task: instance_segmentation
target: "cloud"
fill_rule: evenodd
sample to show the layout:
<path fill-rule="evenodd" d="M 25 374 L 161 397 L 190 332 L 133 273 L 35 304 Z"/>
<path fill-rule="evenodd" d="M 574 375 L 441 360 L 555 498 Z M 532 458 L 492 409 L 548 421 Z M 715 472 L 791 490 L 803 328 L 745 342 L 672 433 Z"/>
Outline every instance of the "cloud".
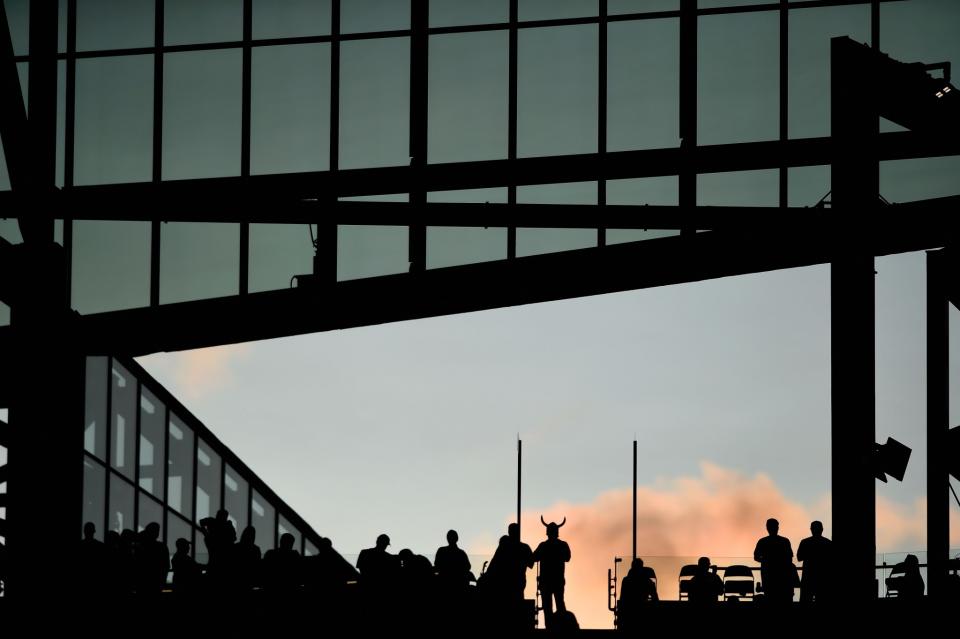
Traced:
<path fill-rule="evenodd" d="M 661 480 L 651 486 L 638 486 L 638 554 L 657 570 L 661 598 L 676 598 L 679 567 L 705 554 L 721 564 L 736 560 L 751 564 L 756 541 L 765 534 L 765 520 L 773 516 L 780 521 L 782 534 L 792 540 L 794 551 L 802 538 L 808 536 L 810 520 L 822 519 L 830 536 L 829 499 L 825 497 L 808 506 L 788 499 L 768 476 L 762 473 L 751 476 L 704 462 L 699 476 Z M 633 496 L 630 489 L 606 491 L 587 504 L 556 503 L 542 513 L 548 522 L 568 518 L 560 536 L 570 544 L 573 557 L 567 567 L 566 601 L 583 627 L 611 627 L 613 617 L 604 604 L 607 585 L 607 569 L 612 568 L 615 555 L 627 558 L 621 569 L 621 577 L 631 554 L 632 534 L 630 523 Z M 921 499 L 908 507 L 877 497 L 878 547 L 885 551 L 918 549 L 925 546 L 925 502 Z M 523 512 L 523 537 L 534 547 L 545 537 L 538 512 Z M 953 522 L 954 543 L 960 543 L 960 516 Z M 529 578 L 528 598 L 533 596 L 534 578 Z"/>
<path fill-rule="evenodd" d="M 243 344 L 200 349 L 167 355 L 170 375 L 177 388 L 176 394 L 195 400 L 203 396 L 222 390 L 230 384 L 233 378 L 233 364 L 247 355 L 250 346 Z"/>

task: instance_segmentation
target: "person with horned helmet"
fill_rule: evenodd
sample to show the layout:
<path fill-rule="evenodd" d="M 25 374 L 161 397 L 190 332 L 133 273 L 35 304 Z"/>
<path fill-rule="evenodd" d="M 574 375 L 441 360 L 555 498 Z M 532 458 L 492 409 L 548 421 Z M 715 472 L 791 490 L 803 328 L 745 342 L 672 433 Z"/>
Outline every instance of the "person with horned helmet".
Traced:
<path fill-rule="evenodd" d="M 555 601 L 557 614 L 565 613 L 566 609 L 564 601 L 565 571 L 565 563 L 571 560 L 571 552 L 567 543 L 559 539 L 559 530 L 566 522 L 566 518 L 559 524 L 552 522 L 548 524 L 541 515 L 541 521 L 546 528 L 547 540 L 539 544 L 533 555 L 534 561 L 540 563 L 539 576 L 539 589 L 541 594 L 546 624 L 552 625 L 554 611 L 553 606 Z"/>

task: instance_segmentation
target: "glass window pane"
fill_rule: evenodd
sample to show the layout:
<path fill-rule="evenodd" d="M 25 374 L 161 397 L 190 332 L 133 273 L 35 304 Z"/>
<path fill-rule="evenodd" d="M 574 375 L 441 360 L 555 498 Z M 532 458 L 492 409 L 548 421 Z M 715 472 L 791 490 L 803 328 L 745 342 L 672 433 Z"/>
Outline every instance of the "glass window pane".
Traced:
<path fill-rule="evenodd" d="M 146 388 L 141 387 L 140 410 L 140 423 L 139 484 L 140 488 L 162 500 L 164 496 L 163 490 L 166 437 L 166 411 L 164 405 Z"/>
<path fill-rule="evenodd" d="M 160 503 L 156 501 L 145 493 L 138 491 L 138 515 L 137 530 L 142 531 L 145 527 L 151 523 L 157 523 L 161 528 L 161 536 L 160 540 L 163 541 L 163 520 L 164 510 Z"/>
<path fill-rule="evenodd" d="M 498 187 L 492 188 L 468 189 L 428 192 L 427 197 L 429 202 L 462 203 L 506 203 L 508 198 L 508 193 L 506 188 Z"/>
<path fill-rule="evenodd" d="M 1 237 L 11 243 L 20 243 L 23 241 L 18 222 L 16 218 L 8 218 L 0 220 L 0 237 Z"/>
<path fill-rule="evenodd" d="M 207 517 L 213 517 L 221 507 L 221 458 L 200 439 L 197 450 L 197 487 L 196 520 L 198 522 Z"/>
<path fill-rule="evenodd" d="M 103 541 L 105 533 L 104 526 L 106 511 L 105 499 L 106 495 L 106 472 L 103 466 L 85 457 L 84 462 L 83 489 L 83 523 L 92 522 L 96 528 L 96 539 Z"/>
<path fill-rule="evenodd" d="M 2 302 L 0 302 L 0 326 L 8 326 L 10 323 L 10 310 L 9 306 Z"/>
<path fill-rule="evenodd" d="M 517 228 L 517 256 L 519 257 L 557 252 L 597 246 L 597 229 L 571 229 L 553 228 L 547 229 L 525 228 Z"/>
<path fill-rule="evenodd" d="M 597 24 L 521 30 L 519 36 L 518 55 L 518 155 L 523 156 L 535 156 L 595 152 L 597 148 L 598 82 L 597 78 L 598 52 Z"/>
<path fill-rule="evenodd" d="M 15 55 L 26 55 L 29 51 L 29 8 L 30 0 L 3 0 L 4 7 L 6 12 L 10 34 Z"/>
<path fill-rule="evenodd" d="M 102 460 L 106 458 L 107 424 L 107 385 L 108 381 L 106 357 L 86 357 L 85 392 L 84 449 Z"/>
<path fill-rule="evenodd" d="M 300 224 L 250 224 L 249 288 L 251 292 L 289 288 L 294 275 L 312 273 L 314 249 L 312 245 L 309 226 Z"/>
<path fill-rule="evenodd" d="M 325 35 L 331 33 L 331 0 L 252 0 L 252 19 L 253 35 L 254 39 L 278 38 L 304 36 Z"/>
<path fill-rule="evenodd" d="M 608 204 L 617 205 L 678 205 L 679 195 L 677 176 L 663 176 L 661 177 L 621 179 L 606 181 L 606 200 Z"/>
<path fill-rule="evenodd" d="M 927 63 L 950 61 L 954 64 L 954 81 L 956 82 L 957 66 L 960 62 L 960 41 L 957 37 L 957 26 L 960 22 L 960 3 L 943 0 L 913 0 L 909 2 L 881 3 L 881 48 L 895 59 L 907 62 L 921 61 Z"/>
<path fill-rule="evenodd" d="M 429 47 L 430 64 L 429 75 L 429 139 L 428 156 L 431 163 L 505 158 L 507 154 L 508 112 L 508 33 L 503 31 L 456 34 L 431 36 Z"/>
<path fill-rule="evenodd" d="M 608 15 L 648 12 L 669 11 L 676 11 L 680 9 L 680 4 L 679 0 L 608 0 Z"/>
<path fill-rule="evenodd" d="M 330 44 L 307 44 L 303 45 L 258 47 L 252 53 L 251 122 L 251 172 L 255 174 L 325 170 L 329 167 L 330 59 Z"/>
<path fill-rule="evenodd" d="M 76 9 L 76 46 L 78 51 L 128 48 L 154 46 L 154 36 L 155 0 L 79 0 Z"/>
<path fill-rule="evenodd" d="M 608 30 L 608 121 L 607 143 L 609 151 L 649 148 L 675 147 L 679 145 L 679 19 L 660 19 L 609 23 Z"/>
<path fill-rule="evenodd" d="M 241 53 L 238 49 L 165 54 L 164 60 L 163 135 L 162 161 L 163 179 L 179 179 L 236 175 L 240 172 L 241 120 Z"/>
<path fill-rule="evenodd" d="M 135 470 L 137 391 L 137 379 L 116 360 L 112 360 L 111 414 L 112 418 L 111 447 L 111 466 L 132 480 Z"/>
<path fill-rule="evenodd" d="M 770 0 L 698 0 L 698 8 L 708 8 L 729 7 L 754 4 L 770 4 Z"/>
<path fill-rule="evenodd" d="M 697 186 L 697 204 L 701 206 L 763 206 L 774 207 L 779 205 L 779 171 L 775 169 L 769 170 L 716 173 L 698 175 Z"/>
<path fill-rule="evenodd" d="M 314 556 L 318 554 L 318 550 L 316 546 L 308 540 L 305 539 L 304 544 L 304 556 Z"/>
<path fill-rule="evenodd" d="M 167 511 L 167 526 L 166 541 L 171 557 L 176 553 L 176 540 L 182 538 L 193 543 L 193 527 L 183 519 L 172 512 Z M 196 554 L 196 549 L 191 547 L 192 554 Z"/>
<path fill-rule="evenodd" d="M 791 11 L 789 18 L 789 110 L 789 134 L 790 138 L 830 136 L 830 41 L 832 37 L 845 35 L 861 42 L 868 42 L 870 38 L 870 7 L 866 5 L 808 9 Z"/>
<path fill-rule="evenodd" d="M 680 230 L 660 229 L 653 229 L 649 230 L 641 229 L 608 229 L 606 232 L 606 243 L 609 245 L 632 242 L 643 241 L 667 237 L 680 236 Z"/>
<path fill-rule="evenodd" d="M 519 0 L 518 15 L 520 21 L 570 18 L 598 15 L 598 0 Z"/>
<path fill-rule="evenodd" d="M 397 273 L 406 273 L 409 269 L 409 238 L 408 227 L 390 226 L 357 226 L 339 225 L 338 232 L 337 276 L 339 281 L 364 278 Z"/>
<path fill-rule="evenodd" d="M 506 228 L 486 227 L 427 227 L 427 268 L 436 268 L 507 259 L 507 239 L 508 233 Z"/>
<path fill-rule="evenodd" d="M 301 548 L 301 543 L 302 537 L 299 531 L 288 522 L 284 517 L 280 516 L 278 520 L 278 538 L 284 534 L 292 534 L 295 539 L 293 547 L 296 551 L 300 552 Z"/>
<path fill-rule="evenodd" d="M 899 203 L 939 197 L 956 196 L 960 190 L 957 178 L 960 173 L 960 156 L 927 158 L 880 162 L 880 194 L 891 202 Z"/>
<path fill-rule="evenodd" d="M 126 529 L 134 530 L 134 488 L 132 484 L 124 480 L 114 473 L 110 473 L 108 526 L 108 530 L 113 530 L 119 533 Z"/>
<path fill-rule="evenodd" d="M 153 56 L 120 56 L 77 60 L 76 75 L 75 184 L 85 184 L 150 181 L 152 173 L 153 135 Z"/>
<path fill-rule="evenodd" d="M 255 528 L 257 542 L 263 552 L 276 547 L 276 529 L 275 510 L 257 491 L 253 491 L 251 503 L 251 525 Z"/>
<path fill-rule="evenodd" d="M 167 504 L 188 518 L 192 518 L 193 498 L 193 471 L 194 449 L 194 433 L 171 414 L 169 420 L 169 436 L 168 440 L 169 458 Z"/>
<path fill-rule="evenodd" d="M 232 295 L 237 294 L 239 289 L 239 257 L 240 229 L 238 224 L 214 223 L 168 223 L 161 226 L 160 291 L 160 303 L 168 303 Z"/>
<path fill-rule="evenodd" d="M 7 191 L 11 189 L 9 174 L 8 172 L 5 155 L 3 149 L 2 142 L 0 142 L 0 191 Z M 4 229 L 7 220 L 0 220 L 0 237 L 4 237 L 5 239 L 9 239 L 6 235 Z"/>
<path fill-rule="evenodd" d="M 409 164 L 409 38 L 387 38 L 383 39 L 343 42 L 341 46 L 340 129 L 340 168 L 352 168 Z"/>
<path fill-rule="evenodd" d="M 479 24 L 501 23 L 509 21 L 509 0 L 486 0 L 480 3 L 476 0 L 430 0 L 429 13 L 431 27 L 437 27 Z"/>
<path fill-rule="evenodd" d="M 227 511 L 239 534 L 247 524 L 248 526 L 248 510 L 249 488 L 248 482 L 228 465 L 225 469 L 224 482 L 225 491 L 224 498 L 224 507 Z"/>
<path fill-rule="evenodd" d="M 150 222 L 73 221 L 72 287 L 72 307 L 83 314 L 100 312 L 148 305 L 150 292 Z"/>
<path fill-rule="evenodd" d="M 779 138 L 779 17 L 776 11 L 741 14 L 701 16 L 698 22 L 698 144 L 719 144 Z"/>
<path fill-rule="evenodd" d="M 409 0 L 346 0 L 341 2 L 341 33 L 347 33 L 409 29 L 411 12 Z"/>
<path fill-rule="evenodd" d="M 205 42 L 235 41 L 242 39 L 243 0 L 204 0 L 200 3 L 196 0 L 164 0 L 164 43 L 168 45 L 187 44 Z"/>
<path fill-rule="evenodd" d="M 831 180 L 831 166 L 820 166 L 792 167 L 788 169 L 788 207 L 812 207 L 825 198 L 828 202 Z"/>
<path fill-rule="evenodd" d="M 519 186 L 517 190 L 517 202 L 529 204 L 597 204 L 597 182 L 574 182 L 568 183 Z"/>

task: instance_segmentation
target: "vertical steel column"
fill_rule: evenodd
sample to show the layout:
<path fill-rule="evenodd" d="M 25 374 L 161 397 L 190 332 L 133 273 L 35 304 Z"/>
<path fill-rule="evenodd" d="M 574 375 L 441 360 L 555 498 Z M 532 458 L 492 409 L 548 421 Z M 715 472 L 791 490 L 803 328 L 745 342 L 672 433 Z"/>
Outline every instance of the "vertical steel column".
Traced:
<path fill-rule="evenodd" d="M 518 8 L 519 0 L 510 0 L 509 9 L 508 93 L 508 146 L 507 155 L 509 160 L 516 160 L 517 156 L 518 80 Z M 507 259 L 516 258 L 516 248 L 517 230 L 515 226 L 509 226 L 507 230 Z M 517 189 L 516 184 L 511 182 L 508 186 L 507 200 L 509 204 L 517 204 Z"/>
<path fill-rule="evenodd" d="M 599 0 L 598 10 L 599 14 L 598 36 L 599 40 L 598 71 L 598 129 L 597 150 L 601 163 L 601 167 L 604 167 L 607 149 L 607 107 L 608 103 L 607 80 L 608 45 L 608 23 L 607 16 L 608 0 Z M 603 168 L 597 186 L 597 204 L 603 209 L 606 204 L 606 172 Z M 598 228 L 597 241 L 598 246 L 606 246 L 606 227 L 602 226 Z"/>
<path fill-rule="evenodd" d="M 517 514 L 516 521 L 518 529 L 518 539 L 520 538 L 519 534 L 521 530 L 521 501 L 522 479 L 522 440 L 518 438 L 517 443 Z"/>
<path fill-rule="evenodd" d="M 835 253 L 831 266 L 832 513 L 834 542 L 839 556 L 844 557 L 846 581 L 852 598 L 861 601 L 876 598 L 875 555 L 876 522 L 875 481 L 871 460 L 875 439 L 875 313 L 874 258 L 871 251 L 858 248 L 862 231 L 858 221 L 875 208 L 878 196 L 878 165 L 875 147 L 879 120 L 876 109 L 861 90 L 861 86 L 875 86 L 872 59 L 864 56 L 865 49 L 848 38 L 834 38 L 831 43 L 831 132 L 836 151 L 831 175 L 832 200 L 837 220 Z"/>
<path fill-rule="evenodd" d="M 637 557 L 637 477 L 638 459 L 637 440 L 634 440 L 632 448 L 633 450 L 633 465 L 632 488 L 632 558 L 634 561 Z"/>
<path fill-rule="evenodd" d="M 681 171 L 679 177 L 679 205 L 683 211 L 696 206 L 696 185 L 697 177 L 694 160 L 697 144 L 697 5 L 696 0 L 681 0 L 680 9 L 680 53 L 679 120 L 681 144 L 683 158 Z M 695 233 L 696 228 L 682 228 L 681 233 L 685 235 Z"/>
<path fill-rule="evenodd" d="M 949 253 L 944 250 L 927 252 L 927 476 L 927 511 L 928 593 L 931 597 L 944 600 L 947 589 L 947 562 L 949 554 L 949 508 L 950 504 L 948 464 L 949 398 L 949 300 L 947 286 Z"/>
<path fill-rule="evenodd" d="M 75 110 L 76 78 L 76 28 L 77 0 L 67 0 L 67 29 L 65 83 L 64 164 L 64 189 L 74 186 L 75 166 Z M 72 289 L 73 222 L 65 213 L 61 212 L 64 218 L 63 223 L 63 245 L 65 253 L 66 273 L 66 291 L 67 299 L 71 301 Z"/>
<path fill-rule="evenodd" d="M 779 19 L 780 36 L 779 40 L 779 138 L 781 142 L 787 142 L 789 135 L 789 98 L 788 85 L 789 63 L 789 11 L 788 0 L 780 0 Z M 779 170 L 779 208 L 788 208 L 789 182 L 789 172 L 787 167 L 782 161 Z"/>
<path fill-rule="evenodd" d="M 249 178 L 251 161 L 251 87 L 252 65 L 252 0 L 243 0 L 243 23 L 242 74 L 241 121 L 241 178 Z M 249 284 L 249 259 L 250 251 L 249 222 L 240 222 L 239 275 L 238 291 L 240 295 L 248 294 Z"/>
<path fill-rule="evenodd" d="M 154 68 L 153 139 L 152 174 L 152 182 L 158 185 L 162 178 L 163 101 L 164 75 L 163 41 L 164 37 L 164 0 L 155 0 Z M 161 242 L 161 223 L 155 219 L 151 224 L 150 306 L 159 306 L 160 294 L 160 264 Z"/>
<path fill-rule="evenodd" d="M 340 103 L 340 59 L 341 52 L 340 29 L 341 0 L 332 0 L 331 4 L 330 107 L 329 134 L 329 170 L 335 175 L 339 168 L 339 125 Z M 318 219 L 315 253 L 313 270 L 321 282 L 333 284 L 337 279 L 337 245 L 338 229 L 336 223 Z M 327 203 L 334 206 L 339 194 L 334 191 L 327 194 Z"/>
<path fill-rule="evenodd" d="M 424 174 L 427 163 L 428 93 L 429 47 L 429 0 L 411 0 L 410 83 L 410 126 L 409 136 L 412 179 L 412 184 L 409 196 L 411 204 L 416 208 L 425 206 L 427 197 L 424 179 Z M 423 271 L 426 267 L 426 227 L 422 224 L 414 224 L 409 227 L 409 250 L 410 272 Z"/>

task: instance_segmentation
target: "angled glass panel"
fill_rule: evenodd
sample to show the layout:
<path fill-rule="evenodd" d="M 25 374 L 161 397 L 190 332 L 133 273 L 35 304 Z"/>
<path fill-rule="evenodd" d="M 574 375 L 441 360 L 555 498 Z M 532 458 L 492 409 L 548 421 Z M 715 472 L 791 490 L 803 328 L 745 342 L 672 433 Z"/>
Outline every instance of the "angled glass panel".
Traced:
<path fill-rule="evenodd" d="M 155 0 L 78 0 L 76 11 L 76 46 L 78 51 L 148 47 L 154 45 Z"/>
<path fill-rule="evenodd" d="M 439 35 L 430 37 L 428 157 L 430 163 L 467 161 L 506 158 L 508 149 L 508 35 L 506 30 L 474 33 Z"/>
<path fill-rule="evenodd" d="M 430 0 L 429 13 L 431 27 L 457 26 L 461 25 L 503 23 L 509 21 L 509 0 L 486 0 L 482 2 L 475 0 Z"/>
<path fill-rule="evenodd" d="M 508 232 L 506 228 L 490 227 L 444 227 L 432 226 L 427 228 L 427 268 L 437 268 L 506 259 L 507 255 Z"/>
<path fill-rule="evenodd" d="M 409 38 L 386 38 L 382 39 L 343 42 L 341 46 L 340 91 L 340 168 L 355 168 L 409 164 Z"/>
<path fill-rule="evenodd" d="M 225 469 L 224 480 L 224 508 L 228 511 L 230 520 L 234 523 L 239 535 L 249 522 L 249 484 L 242 476 L 228 465 Z"/>
<path fill-rule="evenodd" d="M 220 456 L 200 439 L 197 448 L 197 474 L 196 519 L 198 523 L 205 518 L 214 517 L 221 506 L 221 470 L 222 464 Z"/>
<path fill-rule="evenodd" d="M 251 525 L 255 528 L 257 544 L 259 545 L 264 553 L 268 550 L 276 547 L 277 543 L 276 530 L 276 512 L 273 506 L 256 491 L 253 491 L 251 501 Z"/>
<path fill-rule="evenodd" d="M 148 305 L 150 292 L 150 222 L 73 221 L 72 283 L 72 308 L 82 313 L 93 313 Z"/>
<path fill-rule="evenodd" d="M 665 11 L 676 11 L 680 9 L 680 4 L 679 0 L 608 0 L 608 15 L 612 15 L 632 13 L 654 12 Z"/>
<path fill-rule="evenodd" d="M 134 514 L 135 510 L 135 496 L 133 484 L 114 473 L 109 473 L 109 480 L 110 484 L 109 489 L 108 529 L 119 533 L 126 529 L 135 530 Z"/>
<path fill-rule="evenodd" d="M 252 0 L 252 16 L 253 38 L 258 39 L 324 35 L 331 33 L 331 0 Z"/>
<path fill-rule="evenodd" d="M 304 553 L 303 551 L 304 556 L 314 556 L 318 554 L 318 550 L 316 546 L 311 542 L 305 538 L 304 543 Z"/>
<path fill-rule="evenodd" d="M 609 151 L 651 148 L 675 147 L 679 145 L 679 19 L 657 19 L 609 23 L 608 28 L 608 115 L 607 146 Z"/>
<path fill-rule="evenodd" d="M 300 224 L 250 224 L 250 235 L 249 279 L 248 284 L 250 292 L 290 288 L 293 275 L 313 273 L 313 249 L 309 225 Z"/>
<path fill-rule="evenodd" d="M 702 174 L 697 178 L 697 204 L 701 206 L 759 206 L 774 207 L 779 205 L 779 173 L 777 169 L 766 170 Z"/>
<path fill-rule="evenodd" d="M 518 228 L 516 235 L 518 257 L 570 250 L 596 246 L 598 234 L 596 229 L 530 228 Z M 517 203 L 540 204 L 597 204 L 597 182 L 579 182 L 560 184 L 524 186 L 517 188 Z"/>
<path fill-rule="evenodd" d="M 960 185 L 957 178 L 960 173 L 960 156 L 947 156 L 949 157 L 925 158 L 880 162 L 880 194 L 891 202 L 897 203 L 941 197 L 960 195 Z"/>
<path fill-rule="evenodd" d="M 284 534 L 292 534 L 295 540 L 293 547 L 297 552 L 301 552 L 302 542 L 302 537 L 299 531 L 293 526 L 281 515 L 278 519 L 278 537 Z"/>
<path fill-rule="evenodd" d="M 518 18 L 522 21 L 585 17 L 598 15 L 598 5 L 597 0 L 519 0 L 518 9 Z"/>
<path fill-rule="evenodd" d="M 166 540 L 171 559 L 176 552 L 176 541 L 181 538 L 193 543 L 194 528 L 182 518 L 171 511 L 167 511 L 166 515 L 167 520 Z M 191 546 L 191 554 L 195 554 L 196 549 Z"/>
<path fill-rule="evenodd" d="M 3 147 L 2 142 L 0 142 L 0 191 L 6 191 L 11 189 L 10 179 L 6 160 L 6 156 Z M 6 220 L 0 220 L 0 237 L 6 237 L 3 233 L 2 227 Z"/>
<path fill-rule="evenodd" d="M 341 0 L 341 33 L 367 32 L 409 29 L 411 13 L 410 0 Z"/>
<path fill-rule="evenodd" d="M 889 52 L 894 59 L 909 62 L 921 61 L 927 63 L 950 61 L 954 64 L 954 83 L 957 76 L 956 68 L 960 61 L 960 41 L 957 37 L 957 26 L 960 22 L 960 3 L 944 0 L 912 0 L 908 2 L 881 3 L 881 50 Z"/>
<path fill-rule="evenodd" d="M 168 421 L 168 446 L 169 452 L 167 505 L 188 518 L 192 518 L 193 500 L 194 435 L 193 431 L 171 414 Z"/>
<path fill-rule="evenodd" d="M 147 388 L 141 387 L 140 410 L 139 488 L 161 500 L 164 498 L 164 474 L 166 439 L 166 408 Z"/>
<path fill-rule="evenodd" d="M 18 220 L 14 218 L 7 218 L 5 219 L 0 219 L 0 237 L 14 244 L 23 242 Z"/>
<path fill-rule="evenodd" d="M 240 172 L 241 94 L 241 52 L 236 49 L 165 54 L 164 59 L 164 73 L 162 169 L 163 179 L 180 179 L 236 175 Z"/>
<path fill-rule="evenodd" d="M 105 533 L 104 526 L 106 515 L 106 470 L 102 465 L 85 456 L 84 461 L 83 484 L 83 510 L 82 514 L 83 522 L 92 522 L 96 528 L 95 538 L 103 542 Z"/>
<path fill-rule="evenodd" d="M 573 182 L 568 183 L 518 186 L 517 191 L 517 202 L 528 204 L 597 204 L 597 190 L 598 186 L 596 182 Z"/>
<path fill-rule="evenodd" d="M 10 310 L 9 306 L 2 302 L 0 302 L 0 326 L 8 326 L 10 323 Z"/>
<path fill-rule="evenodd" d="M 794 167 L 788 168 L 788 207 L 814 207 L 825 198 L 828 202 L 831 180 L 831 169 L 830 165 L 820 166 Z"/>
<path fill-rule="evenodd" d="M 760 4 L 770 4 L 770 0 L 698 0 L 697 4 L 699 9 L 726 7 L 734 7 L 743 5 Z"/>
<path fill-rule="evenodd" d="M 452 203 L 506 203 L 508 196 L 507 189 L 502 187 L 496 187 L 492 188 L 467 189 L 429 192 L 427 195 L 427 202 Z"/>
<path fill-rule="evenodd" d="M 739 14 L 701 16 L 698 20 L 698 143 L 705 145 L 776 139 L 779 135 L 779 16 L 776 11 Z"/>
<path fill-rule="evenodd" d="M 171 45 L 211 42 L 236 41 L 242 39 L 243 15 L 243 0 L 204 0 L 200 3 L 196 0 L 164 0 L 164 44 Z"/>
<path fill-rule="evenodd" d="M 152 173 L 153 135 L 153 59 L 151 55 L 79 59 L 76 64 L 76 78 L 74 180 L 77 185 L 150 181 Z"/>
<path fill-rule="evenodd" d="M 160 302 L 164 304 L 192 300 L 233 295 L 237 294 L 239 289 L 239 254 L 240 230 L 238 224 L 216 223 L 168 223 L 161 226 L 160 291 Z"/>
<path fill-rule="evenodd" d="M 2 0 L 5 8 L 14 52 L 15 55 L 25 55 L 29 53 L 29 8 L 30 0 Z"/>
<path fill-rule="evenodd" d="M 111 415 L 110 458 L 112 468 L 122 473 L 132 480 L 134 476 L 136 460 L 137 412 L 137 379 L 117 361 L 112 359 L 110 409 Z"/>
<path fill-rule="evenodd" d="M 138 491 L 137 497 L 138 501 L 137 507 L 138 509 L 137 532 L 142 531 L 151 523 L 157 523 L 160 527 L 160 541 L 163 541 L 163 524 L 164 510 L 161 503 L 143 491 Z"/>
<path fill-rule="evenodd" d="M 65 141 L 66 119 L 66 62 L 61 60 L 57 65 L 57 108 L 56 119 L 57 123 L 55 159 L 56 166 L 55 173 L 55 185 L 59 188 L 64 187 Z M 62 243 L 62 240 L 57 243 Z"/>
<path fill-rule="evenodd" d="M 577 25 L 521 30 L 518 37 L 518 156 L 533 156 L 595 152 L 597 148 L 598 80 L 598 25 Z"/>
<path fill-rule="evenodd" d="M 837 36 L 848 36 L 859 42 L 870 42 L 870 6 L 865 4 L 857 6 L 826 7 L 791 11 L 789 18 L 789 73 L 788 80 L 789 110 L 789 134 L 790 138 L 830 136 L 830 38 Z"/>
<path fill-rule="evenodd" d="M 330 44 L 306 44 L 302 45 L 257 47 L 252 52 L 251 119 L 251 172 L 255 174 L 326 170 L 329 166 L 330 62 Z"/>
<path fill-rule="evenodd" d="M 655 205 L 676 206 L 678 202 L 678 178 L 674 176 L 610 180 L 606 181 L 606 200 L 608 205 Z M 655 239 L 679 235 L 680 230 L 662 229 L 606 229 L 606 244 L 614 244 Z"/>
<path fill-rule="evenodd" d="M 339 225 L 338 230 L 337 281 L 357 279 L 405 272 L 409 271 L 409 227 L 393 226 L 365 226 Z"/>
<path fill-rule="evenodd" d="M 107 371 L 108 361 L 106 357 L 92 356 L 86 358 L 85 387 L 84 449 L 102 460 L 106 460 L 107 424 L 107 405 L 108 375 Z"/>

